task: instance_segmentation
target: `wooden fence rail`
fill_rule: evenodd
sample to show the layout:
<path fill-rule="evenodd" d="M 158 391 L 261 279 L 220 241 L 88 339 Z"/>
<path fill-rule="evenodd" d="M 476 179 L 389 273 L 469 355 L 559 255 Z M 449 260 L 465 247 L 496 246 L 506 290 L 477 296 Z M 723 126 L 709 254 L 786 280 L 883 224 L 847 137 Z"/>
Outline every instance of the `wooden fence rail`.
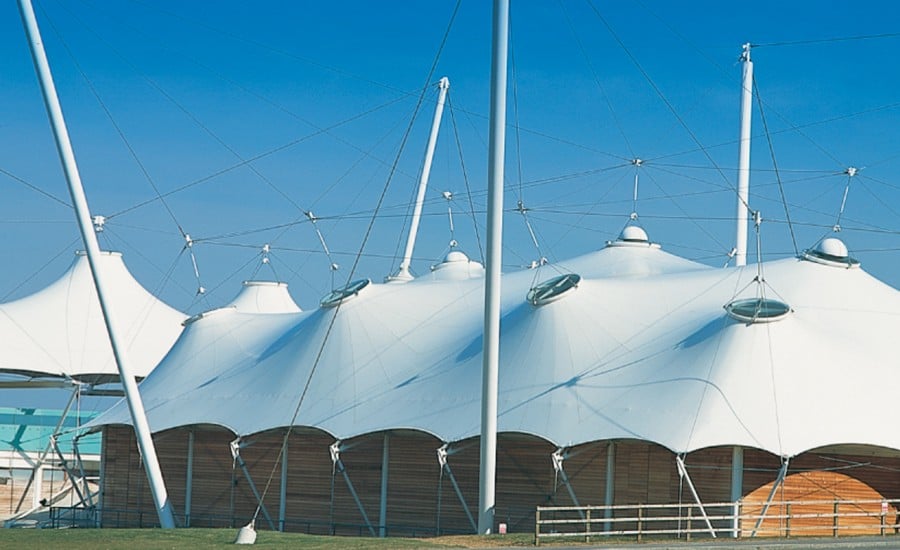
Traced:
<path fill-rule="evenodd" d="M 577 537 L 589 542 L 593 538 L 613 536 L 634 537 L 639 541 L 646 537 L 692 538 L 698 536 L 704 537 L 805 536 L 831 536 L 867 534 L 897 534 L 900 529 L 900 499 L 890 500 L 775 501 L 766 507 L 764 502 L 746 501 L 704 504 L 702 510 L 696 503 L 668 504 L 646 504 L 603 506 L 540 506 L 535 509 L 535 545 L 539 545 L 542 540 Z"/>

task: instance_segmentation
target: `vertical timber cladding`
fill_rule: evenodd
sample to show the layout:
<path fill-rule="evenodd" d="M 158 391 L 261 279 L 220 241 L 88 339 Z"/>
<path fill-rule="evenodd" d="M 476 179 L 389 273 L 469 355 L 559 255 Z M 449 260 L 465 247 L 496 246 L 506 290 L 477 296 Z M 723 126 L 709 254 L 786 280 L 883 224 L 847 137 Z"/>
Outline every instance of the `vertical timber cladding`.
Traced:
<path fill-rule="evenodd" d="M 158 516 L 138 448 L 133 428 L 129 426 L 105 426 L 102 432 L 102 459 L 103 467 L 102 493 L 103 512 L 101 516 L 102 527 L 158 526 Z M 153 435 L 153 438 L 170 501 L 177 518 L 182 518 L 185 494 L 186 432 L 177 429 Z"/>
<path fill-rule="evenodd" d="M 390 432 L 388 443 L 389 454 L 387 502 L 386 517 L 386 536 L 419 536 L 436 534 L 437 500 L 440 469 L 437 458 L 436 450 L 441 446 L 441 442 L 433 436 L 421 432 L 409 431 Z M 375 517 L 371 520 L 377 524 L 379 520 L 376 507 Z M 380 433 L 383 443 L 384 435 Z"/>
<path fill-rule="evenodd" d="M 313 534 L 331 534 L 330 517 L 331 482 L 332 464 L 328 447 L 335 441 L 332 436 L 322 431 L 308 428 L 295 427 L 291 431 L 288 446 L 285 531 L 302 532 Z M 284 434 L 284 429 L 278 432 L 279 443 Z M 271 514 L 277 516 L 277 508 L 269 510 Z M 255 479 L 257 474 L 252 470 Z"/>
<path fill-rule="evenodd" d="M 528 532 L 534 529 L 536 505 L 549 505 L 553 500 L 555 490 L 554 483 L 555 479 L 551 456 L 556 449 L 554 445 L 543 439 L 528 435 L 513 433 L 500 433 L 497 439 L 497 454 L 494 533 L 497 529 L 497 524 L 506 522 L 509 532 Z"/>
<path fill-rule="evenodd" d="M 206 425 L 178 428 L 183 434 L 182 452 L 186 460 L 182 468 L 186 469 L 186 463 L 189 429 L 194 432 L 191 527 L 234 527 L 238 525 L 234 517 L 236 498 L 235 482 L 241 473 L 233 468 L 233 463 L 229 444 L 236 438 L 234 433 L 222 427 Z M 167 470 L 163 469 L 164 476 Z"/>
<path fill-rule="evenodd" d="M 757 534 L 761 536 L 809 535 L 830 536 L 835 534 L 834 501 L 873 501 L 868 503 L 838 504 L 838 513 L 859 515 L 838 518 L 837 523 L 839 534 L 879 534 L 881 529 L 881 499 L 895 499 L 900 492 L 900 452 L 864 446 L 842 447 L 838 446 L 804 453 L 791 460 L 787 477 L 775 494 L 766 516 L 792 515 L 791 520 L 771 518 L 765 520 Z M 751 514 L 759 513 L 772 488 L 775 477 L 773 473 L 768 480 L 762 475 L 748 488 L 745 483 L 744 511 Z M 778 459 L 759 451 L 752 451 L 752 462 L 748 465 L 745 453 L 745 468 L 771 472 L 772 463 L 777 464 Z M 897 507 L 888 506 L 885 522 L 892 525 L 897 519 Z M 790 510 L 782 503 L 787 501 L 806 501 L 810 504 L 791 504 Z M 744 525 L 745 532 L 753 527 Z M 818 514 L 822 517 L 809 517 Z"/>

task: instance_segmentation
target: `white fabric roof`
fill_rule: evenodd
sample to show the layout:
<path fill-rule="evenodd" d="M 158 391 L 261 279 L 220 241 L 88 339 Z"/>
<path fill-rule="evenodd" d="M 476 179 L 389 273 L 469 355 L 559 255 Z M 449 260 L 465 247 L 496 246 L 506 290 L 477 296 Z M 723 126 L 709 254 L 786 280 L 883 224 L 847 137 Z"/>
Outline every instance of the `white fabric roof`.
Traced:
<path fill-rule="evenodd" d="M 0 305 L 0 372 L 16 373 L 41 377 L 65 377 L 100 383 L 119 378 L 86 255 L 79 253 L 67 271 L 49 286 L 27 297 Z M 184 315 L 155 298 L 132 277 L 118 252 L 101 252 L 100 260 L 110 294 L 108 301 L 115 309 L 133 373 L 137 377 L 145 377 L 166 353 L 181 332 Z"/>
<path fill-rule="evenodd" d="M 900 433 L 879 422 L 900 392 L 900 380 L 893 340 L 900 331 L 900 293 L 857 268 L 842 268 L 795 258 L 765 264 L 765 286 L 754 282 L 757 267 L 711 269 L 672 256 L 653 246 L 613 246 L 557 265 L 503 275 L 500 369 L 499 431 L 532 433 L 562 446 L 612 438 L 640 438 L 682 453 L 715 445 L 745 445 L 788 456 L 830 444 L 868 444 L 900 449 Z M 483 303 L 483 278 L 445 280 L 426 276 L 406 284 L 371 284 L 339 307 L 292 314 L 262 315 L 230 311 L 192 322 L 158 369 L 140 387 L 153 431 L 200 423 L 220 424 L 244 435 L 290 424 L 306 380 L 312 380 L 294 424 L 318 427 L 341 439 L 384 429 L 419 428 L 448 442 L 479 434 Z M 794 308 L 784 318 L 768 323 L 749 324 L 730 318 L 722 307 L 736 298 L 755 297 L 758 289 Z M 558 300 L 536 308 L 524 299 L 531 286 L 556 275 L 556 270 L 581 274 L 580 286 Z M 91 424 L 129 423 L 127 408 L 121 402 Z"/>
<path fill-rule="evenodd" d="M 254 313 L 294 313 L 302 311 L 293 299 L 288 292 L 288 285 L 282 282 L 264 281 L 257 281 L 244 281 L 240 292 L 229 305 L 234 307 L 239 311 Z"/>

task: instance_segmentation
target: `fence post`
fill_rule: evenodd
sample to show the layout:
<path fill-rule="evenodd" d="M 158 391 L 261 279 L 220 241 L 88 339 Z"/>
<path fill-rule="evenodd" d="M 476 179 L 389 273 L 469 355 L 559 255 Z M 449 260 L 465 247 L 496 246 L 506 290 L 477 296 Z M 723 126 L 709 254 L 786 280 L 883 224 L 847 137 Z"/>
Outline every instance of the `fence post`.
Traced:
<path fill-rule="evenodd" d="M 785 536 L 790 538 L 791 534 L 791 518 L 792 514 L 791 509 L 791 503 L 786 503 L 786 529 Z"/>
<path fill-rule="evenodd" d="M 643 515 L 643 504 L 638 504 L 638 510 L 637 533 L 637 541 L 640 542 L 642 541 L 642 537 Z"/>
<path fill-rule="evenodd" d="M 687 512 L 687 525 L 686 540 L 689 541 L 691 540 L 692 528 L 692 512 L 693 506 L 689 504 Z"/>
<path fill-rule="evenodd" d="M 591 509 L 589 506 L 586 510 L 586 531 L 585 542 L 588 543 L 590 542 L 591 528 Z"/>
<path fill-rule="evenodd" d="M 535 515 L 535 543 L 534 541 L 535 546 L 539 546 L 540 540 L 540 520 L 541 512 L 540 507 L 537 507 Z"/>
<path fill-rule="evenodd" d="M 833 512 L 834 510 L 833 523 L 833 537 L 838 537 L 838 523 L 839 501 L 834 501 L 834 505 Z"/>

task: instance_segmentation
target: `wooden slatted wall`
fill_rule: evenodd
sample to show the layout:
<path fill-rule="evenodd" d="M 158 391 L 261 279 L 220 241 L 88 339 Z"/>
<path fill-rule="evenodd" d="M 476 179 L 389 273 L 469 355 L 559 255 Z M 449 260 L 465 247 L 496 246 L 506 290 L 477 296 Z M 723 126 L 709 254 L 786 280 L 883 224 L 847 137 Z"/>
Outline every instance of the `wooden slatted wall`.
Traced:
<path fill-rule="evenodd" d="M 546 441 L 535 437 L 516 434 L 502 434 L 498 436 L 495 520 L 494 533 L 499 522 L 506 522 L 509 532 L 526 532 L 533 530 L 536 506 L 549 504 L 555 495 L 554 484 L 554 472 L 550 455 L 556 448 Z"/>
<path fill-rule="evenodd" d="M 392 433 L 389 438 L 388 492 L 386 516 L 387 535 L 410 536 L 436 535 L 437 501 L 437 493 L 439 478 L 439 467 L 436 451 L 441 444 L 434 436 L 418 432 L 405 431 Z"/>
<path fill-rule="evenodd" d="M 334 442 L 334 438 L 322 431 L 296 428 L 291 433 L 288 445 L 287 487 L 286 504 L 286 521 L 285 530 L 315 534 L 328 534 L 332 532 L 330 525 L 330 510 L 332 466 L 328 447 Z M 283 431 L 279 431 L 279 436 L 283 438 Z"/>
<path fill-rule="evenodd" d="M 241 470 L 233 469 L 229 445 L 235 435 L 221 427 L 194 427 L 171 430 L 154 436 L 170 498 L 179 523 L 184 523 L 188 433 L 194 431 L 193 485 L 191 526 L 236 527 L 246 522 L 256 510 L 256 501 Z M 406 431 L 391 433 L 387 517 L 388 535 L 473 532 L 471 525 L 446 474 L 441 476 L 435 452 L 441 442 L 426 434 Z M 332 470 L 329 448 L 334 438 L 318 430 L 299 428 L 293 431 L 288 445 L 287 530 L 315 533 L 364 534 L 369 532 L 342 476 Z M 535 505 L 573 505 L 568 490 L 554 473 L 551 456 L 556 447 L 543 440 L 522 434 L 499 434 L 495 523 L 507 522 L 509 532 L 531 532 Z M 804 473 L 807 490 L 794 479 L 788 486 L 792 496 L 809 495 L 809 486 L 826 484 L 840 498 L 900 498 L 900 452 L 878 450 L 871 455 L 831 452 L 809 452 L 792 460 L 790 474 Z M 103 526 L 154 525 L 158 522 L 131 428 L 110 426 L 103 430 Z M 661 446 L 639 441 L 615 441 L 614 504 L 688 503 L 694 500 L 678 475 L 674 454 Z M 378 531 L 384 433 L 375 433 L 344 441 L 341 457 L 374 529 Z M 608 441 L 584 444 L 568 450 L 564 468 L 581 505 L 604 503 Z M 731 447 L 719 447 L 689 454 L 685 463 L 701 499 L 706 503 L 730 501 Z M 478 437 L 451 444 L 448 461 L 471 512 L 477 521 L 480 447 Z M 263 491 L 277 459 L 284 434 L 283 428 L 245 438 L 250 444 L 240 451 L 259 490 Z M 781 459 L 763 451 L 744 449 L 743 495 L 762 494 L 777 476 Z M 278 528 L 281 467 L 277 465 L 265 503 Z M 829 470 L 837 469 L 849 479 L 837 483 Z M 269 526 L 258 520 L 257 527 L 265 530 Z"/>
<path fill-rule="evenodd" d="M 580 505 L 605 505 L 607 457 L 609 446 L 609 442 L 603 441 L 584 444 L 569 449 L 563 467 Z M 574 505 L 567 489 L 563 484 L 561 479 L 557 481 L 553 502 L 560 505 Z"/>

